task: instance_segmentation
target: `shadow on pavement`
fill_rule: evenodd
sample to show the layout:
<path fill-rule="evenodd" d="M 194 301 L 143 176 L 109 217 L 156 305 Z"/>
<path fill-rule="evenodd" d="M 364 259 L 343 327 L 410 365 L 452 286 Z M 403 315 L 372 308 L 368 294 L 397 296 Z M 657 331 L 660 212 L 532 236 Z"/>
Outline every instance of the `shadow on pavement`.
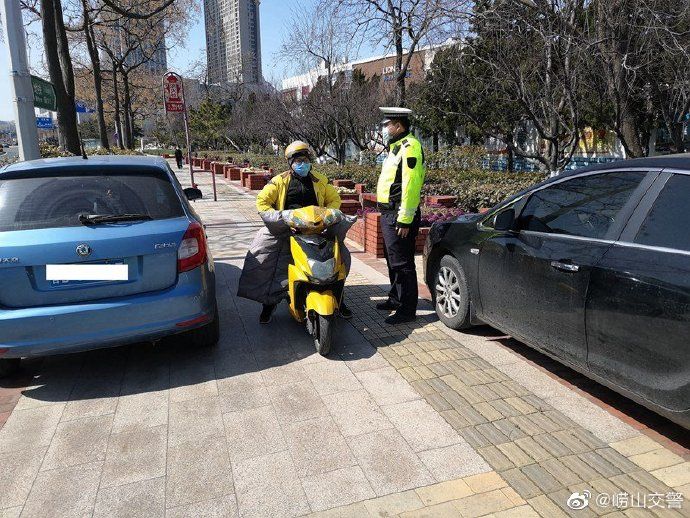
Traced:
<path fill-rule="evenodd" d="M 568 386 L 581 391 L 583 395 L 614 415 L 638 429 L 648 429 L 654 434 L 659 434 L 658 439 L 665 439 L 684 450 L 683 455 L 690 456 L 690 435 L 687 430 L 658 414 L 588 377 L 517 340 L 489 326 L 480 326 L 463 332 L 465 333 L 488 338 L 496 341 L 516 354 L 529 361 L 546 371 L 554 378 Z"/>
<path fill-rule="evenodd" d="M 235 294 L 240 268 L 232 264 L 216 262 L 216 280 L 220 314 L 221 338 L 214 348 L 192 348 L 184 334 L 172 336 L 155 343 L 145 342 L 79 353 L 24 360 L 21 369 L 15 376 L 0 380 L 0 388 L 25 388 L 23 395 L 36 401 L 55 402 L 116 397 L 188 387 L 214 380 L 220 380 L 249 373 L 270 371 L 271 375 L 282 367 L 317 355 L 312 340 L 303 326 L 294 321 L 288 313 L 286 304 L 281 304 L 271 325 L 260 325 L 258 321 L 260 305 L 255 302 L 237 298 Z M 339 319 L 334 349 L 326 360 L 358 361 L 372 357 L 377 352 L 353 326 Z"/>

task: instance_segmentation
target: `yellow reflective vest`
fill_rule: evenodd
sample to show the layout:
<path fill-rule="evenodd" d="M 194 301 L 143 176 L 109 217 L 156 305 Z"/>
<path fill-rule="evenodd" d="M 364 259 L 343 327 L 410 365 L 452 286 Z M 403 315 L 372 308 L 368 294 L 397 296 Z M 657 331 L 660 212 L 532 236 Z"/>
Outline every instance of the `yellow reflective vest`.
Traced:
<path fill-rule="evenodd" d="M 274 210 L 283 210 L 287 196 L 287 192 L 291 177 L 291 172 L 287 171 L 272 178 L 270 182 L 257 194 L 256 205 L 259 212 L 264 212 Z M 339 209 L 341 205 L 341 198 L 334 186 L 329 184 L 326 175 L 311 171 L 314 189 L 319 206 L 328 208 Z"/>
<path fill-rule="evenodd" d="M 424 153 L 420 142 L 412 134 L 408 133 L 389 145 L 389 153 L 382 166 L 382 170 L 378 180 L 377 189 L 377 202 L 398 209 L 397 222 L 404 226 L 412 223 L 416 212 L 420 204 L 422 188 L 425 176 Z"/>

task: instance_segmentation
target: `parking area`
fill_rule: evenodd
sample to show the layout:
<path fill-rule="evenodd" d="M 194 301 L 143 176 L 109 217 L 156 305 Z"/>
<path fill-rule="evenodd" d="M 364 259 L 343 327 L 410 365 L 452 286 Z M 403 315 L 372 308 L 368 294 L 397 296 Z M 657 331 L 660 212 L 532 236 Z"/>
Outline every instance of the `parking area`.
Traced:
<path fill-rule="evenodd" d="M 335 350 L 327 359 L 315 354 L 310 337 L 290 317 L 284 305 L 269 326 L 258 325 L 259 305 L 234 296 L 246 249 L 260 225 L 251 193 L 219 180 L 217 203 L 205 199 L 194 206 L 205 221 L 216 268 L 222 341 L 212 350 L 193 350 L 181 339 L 28 362 L 23 372 L 0 389 L 0 517 L 31 516 L 397 516 L 591 516 L 618 513 L 629 516 L 690 516 L 690 507 L 681 496 L 690 494 L 690 456 L 684 431 L 488 327 L 469 333 L 452 332 L 438 322 L 429 304 L 423 305 L 417 323 L 388 327 L 373 306 L 384 297 L 388 285 L 380 262 L 355 251 L 346 294 L 354 319 L 339 322 Z M 211 193 L 208 174 L 196 178 L 205 194 Z M 575 510 L 574 493 L 588 500 L 581 510 Z"/>

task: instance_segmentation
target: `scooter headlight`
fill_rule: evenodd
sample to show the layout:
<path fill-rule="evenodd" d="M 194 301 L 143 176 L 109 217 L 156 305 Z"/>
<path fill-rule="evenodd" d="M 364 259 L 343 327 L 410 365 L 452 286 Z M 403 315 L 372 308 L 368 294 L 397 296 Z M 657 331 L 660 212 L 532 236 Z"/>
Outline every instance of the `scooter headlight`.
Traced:
<path fill-rule="evenodd" d="M 309 280 L 316 283 L 327 283 L 332 281 L 336 278 L 335 267 L 335 262 L 334 258 L 322 262 L 311 259 L 307 260 L 311 271 L 311 275 L 308 275 Z"/>

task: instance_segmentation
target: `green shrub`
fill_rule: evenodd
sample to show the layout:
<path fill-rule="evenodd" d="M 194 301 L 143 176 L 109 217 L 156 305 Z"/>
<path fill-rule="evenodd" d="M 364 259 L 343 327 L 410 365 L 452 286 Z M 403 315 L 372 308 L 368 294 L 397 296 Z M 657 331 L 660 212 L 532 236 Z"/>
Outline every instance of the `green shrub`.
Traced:
<path fill-rule="evenodd" d="M 4 168 L 5 166 L 9 165 L 18 161 L 18 157 L 16 156 L 11 157 L 10 159 L 6 153 L 1 155 L 0 156 L 0 169 Z"/>
<path fill-rule="evenodd" d="M 139 151 L 135 150 L 121 149 L 117 147 L 112 147 L 109 151 L 103 148 L 87 150 L 87 156 L 100 155 L 142 155 Z M 76 156 L 69 152 L 62 150 L 55 146 L 44 144 L 40 144 L 40 150 L 42 158 L 65 157 Z"/>
<path fill-rule="evenodd" d="M 158 148 L 156 149 L 145 149 L 145 154 L 150 155 L 156 155 L 160 156 L 164 154 L 174 155 L 176 149 L 172 148 Z"/>
<path fill-rule="evenodd" d="M 61 150 L 59 147 L 51 145 L 41 143 L 39 146 L 39 150 L 42 158 L 65 157 L 75 156 L 73 154 L 67 151 Z"/>
<path fill-rule="evenodd" d="M 457 206 L 466 211 L 476 211 L 481 208 L 493 206 L 508 197 L 545 179 L 547 175 L 540 173 L 514 173 L 491 171 L 481 169 L 482 160 L 485 153 L 481 147 L 466 146 L 433 153 L 427 157 L 427 173 L 423 190 L 423 195 L 453 195 L 458 197 Z M 360 165 L 355 162 L 348 162 L 342 166 L 332 163 L 314 164 L 314 169 L 332 179 L 350 179 L 357 183 L 364 183 L 368 192 L 374 191 L 380 171 L 380 165 Z M 226 161 L 231 157 L 236 164 L 247 160 L 253 165 L 267 164 L 277 172 L 287 171 L 287 164 L 282 156 L 268 155 L 242 154 L 210 151 L 201 151 L 198 156 Z"/>
<path fill-rule="evenodd" d="M 138 155 L 142 155 L 141 151 L 136 150 L 122 149 L 118 147 L 114 146 L 109 150 L 102 148 L 95 150 L 88 150 L 86 155 Z"/>

